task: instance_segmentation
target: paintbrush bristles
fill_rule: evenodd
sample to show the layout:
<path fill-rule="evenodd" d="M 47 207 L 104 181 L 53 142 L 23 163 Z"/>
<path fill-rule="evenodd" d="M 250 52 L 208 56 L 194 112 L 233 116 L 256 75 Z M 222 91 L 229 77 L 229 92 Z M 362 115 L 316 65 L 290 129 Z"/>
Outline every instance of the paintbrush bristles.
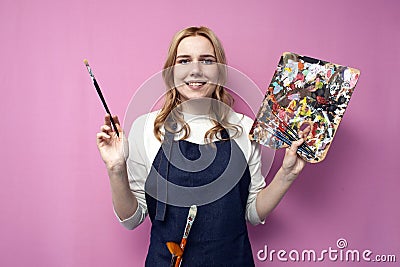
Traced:
<path fill-rule="evenodd" d="M 89 66 L 88 60 L 86 59 L 83 60 L 83 61 L 86 66 Z"/>
<path fill-rule="evenodd" d="M 170 253 L 175 256 L 181 256 L 183 255 L 183 251 L 179 245 L 180 244 L 178 244 L 174 242 L 166 242 L 167 247 Z"/>

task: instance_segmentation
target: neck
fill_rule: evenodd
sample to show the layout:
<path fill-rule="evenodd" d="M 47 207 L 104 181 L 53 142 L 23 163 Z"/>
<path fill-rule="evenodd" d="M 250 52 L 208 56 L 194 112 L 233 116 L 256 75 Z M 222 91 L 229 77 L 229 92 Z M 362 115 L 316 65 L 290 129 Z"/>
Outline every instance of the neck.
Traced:
<path fill-rule="evenodd" d="M 192 99 L 182 102 L 181 107 L 182 112 L 194 115 L 206 115 L 210 114 L 212 101 L 214 99 L 210 98 L 199 98 L 197 99 Z"/>

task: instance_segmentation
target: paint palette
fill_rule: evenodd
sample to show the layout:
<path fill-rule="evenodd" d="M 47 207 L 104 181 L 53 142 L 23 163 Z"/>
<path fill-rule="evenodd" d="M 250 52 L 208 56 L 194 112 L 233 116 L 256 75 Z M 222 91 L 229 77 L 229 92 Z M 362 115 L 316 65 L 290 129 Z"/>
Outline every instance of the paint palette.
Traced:
<path fill-rule="evenodd" d="M 278 65 L 255 120 L 249 135 L 251 140 L 255 140 L 263 145 L 276 149 L 289 146 L 292 141 L 298 139 L 297 132 L 308 126 L 312 128 L 302 148 L 298 150 L 298 154 L 308 162 L 317 163 L 325 158 L 353 92 L 360 74 L 360 70 L 288 52 L 284 52 L 281 57 Z"/>

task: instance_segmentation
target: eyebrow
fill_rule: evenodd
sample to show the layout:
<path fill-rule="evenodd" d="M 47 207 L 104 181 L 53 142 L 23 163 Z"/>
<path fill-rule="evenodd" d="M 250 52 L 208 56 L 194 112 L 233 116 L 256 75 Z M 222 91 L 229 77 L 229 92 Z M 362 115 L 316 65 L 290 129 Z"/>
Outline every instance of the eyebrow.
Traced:
<path fill-rule="evenodd" d="M 215 59 L 217 58 L 213 55 L 211 54 L 210 54 L 204 54 L 199 56 L 200 58 L 204 58 L 211 57 Z M 175 58 L 189 58 L 192 56 L 188 55 L 179 55 Z"/>

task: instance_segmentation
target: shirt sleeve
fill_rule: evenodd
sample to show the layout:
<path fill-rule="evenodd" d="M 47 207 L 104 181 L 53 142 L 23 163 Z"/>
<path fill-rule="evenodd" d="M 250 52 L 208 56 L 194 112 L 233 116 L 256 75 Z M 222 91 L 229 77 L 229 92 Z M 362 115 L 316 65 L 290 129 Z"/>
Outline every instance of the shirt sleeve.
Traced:
<path fill-rule="evenodd" d="M 246 210 L 246 220 L 255 225 L 260 224 L 264 224 L 266 220 L 261 220 L 258 215 L 256 208 L 257 195 L 266 185 L 265 179 L 261 172 L 261 149 L 260 144 L 249 139 L 248 134 L 254 121 L 252 119 L 242 114 L 242 118 L 240 120 L 240 124 L 243 128 L 243 132 L 240 138 L 239 142 L 245 147 L 247 152 L 245 152 L 248 163 L 249 170 L 251 177 L 251 181 L 249 187 L 249 193 L 247 201 Z"/>
<path fill-rule="evenodd" d="M 145 115 L 144 115 L 135 120 L 132 126 L 128 137 L 129 145 L 129 155 L 126 163 L 127 165 L 127 171 L 130 189 L 135 196 L 138 202 L 138 206 L 137 209 L 133 215 L 127 219 L 121 220 L 114 208 L 114 213 L 121 224 L 127 229 L 132 230 L 142 223 L 147 215 L 147 207 L 145 197 L 145 184 L 148 173 L 147 162 L 147 158 L 144 141 L 146 122 L 147 120 Z"/>
<path fill-rule="evenodd" d="M 255 142 L 251 142 L 251 153 L 248 164 L 251 177 L 251 181 L 249 187 L 249 194 L 246 207 L 246 218 L 251 224 L 255 225 L 260 224 L 264 224 L 265 220 L 260 219 L 256 209 L 257 194 L 266 186 L 265 179 L 261 172 L 261 152 L 260 145 Z"/>

